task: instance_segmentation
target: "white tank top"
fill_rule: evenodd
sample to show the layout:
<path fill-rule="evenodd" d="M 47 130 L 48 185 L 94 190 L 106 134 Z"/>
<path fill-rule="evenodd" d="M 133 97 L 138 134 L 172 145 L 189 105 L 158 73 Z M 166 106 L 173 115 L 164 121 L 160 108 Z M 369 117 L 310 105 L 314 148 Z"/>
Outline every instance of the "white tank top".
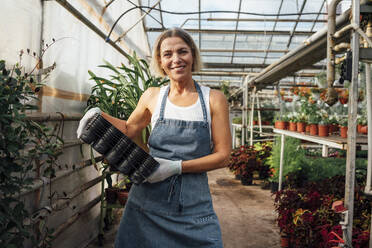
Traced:
<path fill-rule="evenodd" d="M 167 100 L 164 112 L 164 118 L 171 119 L 175 119 L 191 121 L 203 121 L 203 113 L 199 97 L 195 103 L 189 106 L 184 107 L 175 105 L 170 101 L 167 96 Z M 199 85 L 201 89 L 206 107 L 207 114 L 207 118 L 209 125 L 209 132 L 211 137 L 211 120 L 209 98 L 210 92 L 210 88 L 205 86 Z M 152 113 L 151 122 L 152 128 L 154 128 L 157 120 L 158 120 L 160 111 L 160 107 L 162 99 L 168 86 L 164 86 L 160 88 L 160 92 L 158 98 L 156 107 L 153 114 Z"/>

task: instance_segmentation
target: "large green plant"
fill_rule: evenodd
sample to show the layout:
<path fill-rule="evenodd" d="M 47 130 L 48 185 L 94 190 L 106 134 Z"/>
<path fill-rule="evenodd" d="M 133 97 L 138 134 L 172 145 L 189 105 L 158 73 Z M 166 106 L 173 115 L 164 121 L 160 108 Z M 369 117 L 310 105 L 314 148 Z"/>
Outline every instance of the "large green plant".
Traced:
<path fill-rule="evenodd" d="M 114 117 L 127 120 L 136 107 L 140 98 L 144 91 L 151 87 L 159 87 L 169 81 L 168 79 L 152 76 L 150 70 L 148 63 L 144 60 L 137 57 L 135 52 L 133 56 L 126 55 L 130 66 L 123 65 L 116 67 L 106 61 L 104 65 L 99 66 L 110 70 L 112 74 L 109 79 L 98 76 L 89 70 L 88 72 L 96 84 L 92 88 L 91 95 L 88 100 L 87 105 L 87 109 L 94 107 L 98 107 L 103 111 Z M 147 140 L 147 136 L 150 132 L 150 124 L 142 132 L 142 139 L 145 144 Z M 106 174 L 106 180 L 109 186 L 112 187 L 111 174 Z M 103 167 L 103 171 L 107 170 L 108 166 L 104 163 Z"/>
<path fill-rule="evenodd" d="M 87 102 L 88 107 L 86 108 L 98 107 L 103 111 L 115 117 L 127 120 L 136 107 L 139 100 L 144 91 L 150 87 L 158 87 L 168 82 L 168 79 L 152 76 L 148 64 L 145 60 L 138 58 L 135 53 L 133 56 L 126 56 L 129 62 L 129 66 L 122 64 L 118 68 L 106 61 L 104 65 L 100 65 L 99 67 L 103 67 L 109 69 L 112 73 L 109 79 L 97 76 L 92 71 L 88 71 L 91 77 L 91 79 L 95 81 L 96 85 L 92 87 L 91 95 Z"/>
<path fill-rule="evenodd" d="M 54 135 L 52 130 L 46 126 L 26 119 L 26 111 L 37 109 L 35 91 L 42 85 L 37 83 L 32 73 L 22 73 L 23 68 L 18 64 L 14 65 L 11 69 L 6 69 L 6 64 L 4 60 L 0 60 L 0 166 L 0 247 L 22 247 L 26 239 L 32 241 L 33 247 L 50 247 L 49 239 L 51 231 L 44 225 L 44 233 L 34 234 L 36 223 L 39 227 L 40 222 L 33 222 L 30 214 L 27 210 L 22 198 L 20 196 L 22 191 L 31 187 L 33 182 L 31 174 L 36 169 L 42 173 L 42 175 L 51 178 L 55 176 L 55 172 L 54 167 L 56 159 L 61 152 L 61 148 L 63 141 Z"/>

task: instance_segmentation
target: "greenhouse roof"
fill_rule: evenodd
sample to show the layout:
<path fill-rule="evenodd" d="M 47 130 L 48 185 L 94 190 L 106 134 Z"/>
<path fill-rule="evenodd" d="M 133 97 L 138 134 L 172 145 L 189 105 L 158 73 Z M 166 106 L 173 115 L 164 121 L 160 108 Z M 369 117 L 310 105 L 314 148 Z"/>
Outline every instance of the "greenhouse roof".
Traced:
<path fill-rule="evenodd" d="M 217 83 L 222 80 L 239 83 L 242 79 L 240 74 L 227 76 L 227 72 L 242 72 L 257 73 L 303 43 L 306 39 L 326 25 L 326 0 L 244 0 L 231 0 L 227 1 L 203 0 L 176 1 L 172 0 L 141 0 L 142 6 L 156 6 L 145 18 L 145 28 L 147 32 L 150 45 L 152 46 L 157 36 L 165 29 L 175 27 L 181 27 L 191 34 L 200 49 L 204 66 L 203 72 L 195 78 L 200 81 L 209 84 Z M 298 72 L 296 79 L 283 79 L 287 81 L 306 81 L 321 69 L 325 69 L 325 61 L 321 61 Z M 350 6 L 350 1 L 343 1 L 338 10 L 338 15 Z M 205 72 L 216 72 L 206 76 Z M 149 7 L 142 10 L 147 12 Z"/>

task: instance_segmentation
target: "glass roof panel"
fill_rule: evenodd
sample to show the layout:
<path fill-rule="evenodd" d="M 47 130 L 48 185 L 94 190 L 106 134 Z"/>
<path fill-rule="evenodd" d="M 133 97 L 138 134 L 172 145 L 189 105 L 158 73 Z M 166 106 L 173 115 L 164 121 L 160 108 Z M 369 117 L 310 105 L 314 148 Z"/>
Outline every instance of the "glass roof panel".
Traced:
<path fill-rule="evenodd" d="M 243 57 L 234 57 L 233 59 L 233 63 L 237 63 L 250 64 L 262 64 L 264 59 L 265 58 L 259 58 Z"/>
<path fill-rule="evenodd" d="M 302 35 L 294 33 L 288 49 L 287 46 L 290 40 L 290 34 L 294 29 L 297 19 L 309 21 L 298 22 L 295 32 L 315 32 L 324 27 L 325 22 L 313 23 L 314 19 L 324 20 L 324 15 L 317 15 L 318 11 L 325 13 L 324 0 L 258 0 L 241 1 L 240 12 L 247 12 L 239 14 L 240 21 L 237 21 L 240 0 L 192 0 L 188 1 L 172 0 L 161 0 L 161 9 L 172 12 L 199 12 L 199 1 L 201 11 L 233 11 L 237 13 L 208 13 L 200 14 L 201 19 L 199 24 L 199 14 L 190 14 L 182 15 L 166 13 L 161 13 L 157 10 L 153 10 L 149 13 L 154 17 L 146 16 L 145 28 L 156 28 L 147 33 L 151 49 L 162 27 L 160 23 L 162 18 L 165 28 L 182 27 L 189 32 L 201 50 L 202 59 L 204 63 L 219 64 L 259 64 L 270 64 L 278 60 L 287 52 L 303 44 L 302 42 L 311 35 Z M 211 68 L 202 70 L 221 71 L 234 71 L 259 72 L 263 68 L 232 68 Z M 141 0 L 141 4 L 145 6 L 153 6 L 158 0 Z M 306 1 L 301 16 L 288 14 L 299 13 L 305 1 Z M 207 76 L 202 76 L 202 80 L 214 80 Z M 343 0 L 350 5 L 350 0 Z M 202 32 L 197 32 L 200 26 Z M 238 31 L 234 32 L 237 24 Z M 217 32 L 222 29 L 226 32 Z"/>

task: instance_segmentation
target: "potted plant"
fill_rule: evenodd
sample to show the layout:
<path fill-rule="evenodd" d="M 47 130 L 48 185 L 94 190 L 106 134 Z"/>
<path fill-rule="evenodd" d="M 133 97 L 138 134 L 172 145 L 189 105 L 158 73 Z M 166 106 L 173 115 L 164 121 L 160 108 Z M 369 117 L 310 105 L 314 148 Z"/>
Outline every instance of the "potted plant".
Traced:
<path fill-rule="evenodd" d="M 320 117 L 320 119 L 318 123 L 318 135 L 322 137 L 325 137 L 329 135 L 328 124 L 329 126 L 329 117 L 327 112 L 323 109 L 321 109 L 319 113 Z"/>
<path fill-rule="evenodd" d="M 367 134 L 368 132 L 367 119 L 367 115 L 366 117 L 365 111 L 359 116 L 358 117 L 357 121 L 358 123 L 357 127 L 358 133 Z"/>
<path fill-rule="evenodd" d="M 318 124 L 320 120 L 320 115 L 319 117 L 318 113 L 311 113 L 309 116 L 308 121 L 309 126 L 310 124 L 310 135 L 318 135 Z"/>
<path fill-rule="evenodd" d="M 338 131 L 339 129 L 338 123 L 339 121 L 339 117 L 336 113 L 329 116 L 329 135 L 331 135 Z"/>
<path fill-rule="evenodd" d="M 306 131 L 306 127 L 307 119 L 308 119 L 306 114 L 302 112 L 297 115 L 297 131 L 302 133 Z"/>
<path fill-rule="evenodd" d="M 274 117 L 274 121 L 275 125 L 274 123 L 275 128 L 280 129 L 286 130 L 288 125 L 288 118 L 286 114 L 282 114 L 279 112 L 277 112 Z"/>
<path fill-rule="evenodd" d="M 348 124 L 348 119 L 346 118 L 342 118 L 339 120 L 340 132 L 340 136 L 343 138 L 347 138 Z"/>
<path fill-rule="evenodd" d="M 290 113 L 288 114 L 289 122 L 289 131 L 295 131 L 293 132 L 297 131 L 297 114 L 295 113 Z"/>

